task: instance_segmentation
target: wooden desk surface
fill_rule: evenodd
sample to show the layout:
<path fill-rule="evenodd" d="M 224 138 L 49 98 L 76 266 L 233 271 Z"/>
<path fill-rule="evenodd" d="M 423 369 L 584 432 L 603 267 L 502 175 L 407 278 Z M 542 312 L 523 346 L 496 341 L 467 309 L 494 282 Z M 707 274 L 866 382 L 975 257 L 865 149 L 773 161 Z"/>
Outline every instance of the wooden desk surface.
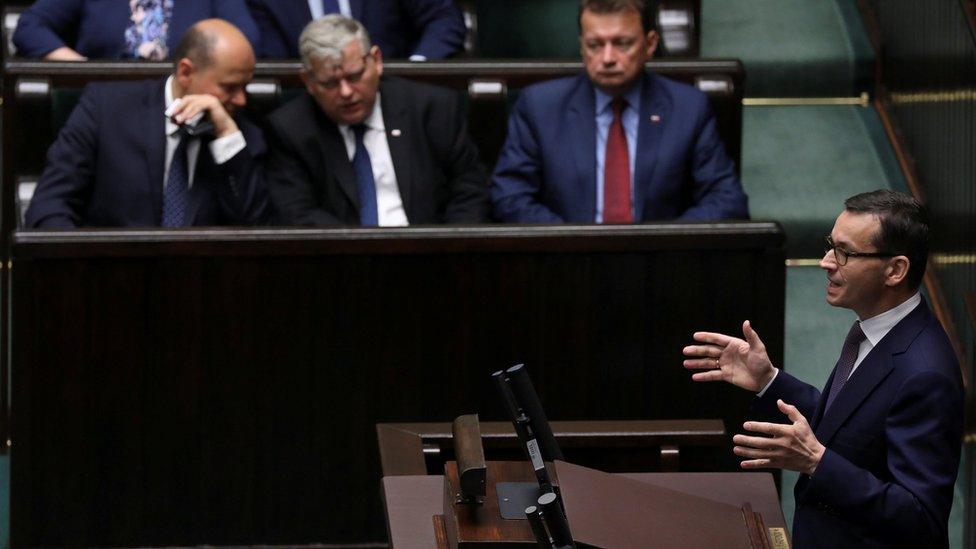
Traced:
<path fill-rule="evenodd" d="M 432 520 L 433 515 L 443 514 L 443 475 L 417 475 L 413 476 L 387 476 L 382 479 L 382 492 L 386 512 L 390 549 L 437 549 Z M 752 504 L 753 510 L 761 514 L 767 528 L 787 527 L 772 476 L 768 473 L 632 473 L 624 476 L 720 502 L 738 506 L 745 500 Z"/>

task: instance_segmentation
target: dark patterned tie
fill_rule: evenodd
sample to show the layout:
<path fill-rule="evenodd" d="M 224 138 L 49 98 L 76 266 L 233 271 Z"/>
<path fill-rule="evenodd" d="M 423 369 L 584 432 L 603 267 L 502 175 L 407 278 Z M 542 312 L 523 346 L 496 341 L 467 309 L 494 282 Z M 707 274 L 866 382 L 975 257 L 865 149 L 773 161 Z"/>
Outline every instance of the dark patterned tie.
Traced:
<path fill-rule="evenodd" d="M 844 342 L 841 355 L 835 367 L 834 377 L 829 391 L 828 398 L 825 408 L 825 412 L 829 409 L 836 397 L 843 388 L 851 374 L 852 370 L 857 358 L 860 344 L 866 338 L 860 326 L 860 322 L 856 321 L 851 328 Z"/>
<path fill-rule="evenodd" d="M 353 162 L 353 167 L 356 175 L 360 205 L 360 222 L 362 226 L 378 226 L 377 198 L 370 157 L 364 143 L 364 134 L 367 128 L 363 123 L 352 126 L 356 139 L 356 147 Z"/>
<path fill-rule="evenodd" d="M 186 215 L 189 193 L 189 177 L 187 153 L 188 143 L 191 138 L 181 133 L 181 138 L 172 158 L 166 184 L 164 190 L 162 227 L 181 227 L 186 225 Z"/>
<path fill-rule="evenodd" d="M 168 58 L 167 40 L 168 36 L 168 25 L 172 16 L 173 0 L 129 0 L 131 13 L 130 22 L 124 33 L 125 43 L 125 56 L 138 59 L 161 60 Z"/>
<path fill-rule="evenodd" d="M 626 101 L 621 98 L 615 98 L 612 104 L 614 117 L 609 129 L 605 153 L 604 178 L 604 198 L 603 223 L 630 223 L 632 219 L 629 150 L 622 122 L 622 112 L 626 106 Z"/>

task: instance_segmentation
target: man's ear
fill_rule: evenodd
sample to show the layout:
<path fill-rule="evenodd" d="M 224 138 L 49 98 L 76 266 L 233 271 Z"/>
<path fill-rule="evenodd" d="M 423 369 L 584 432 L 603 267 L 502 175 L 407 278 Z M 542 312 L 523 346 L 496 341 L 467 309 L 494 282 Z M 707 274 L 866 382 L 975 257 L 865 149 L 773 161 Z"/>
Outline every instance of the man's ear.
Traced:
<path fill-rule="evenodd" d="M 910 261 L 908 257 L 903 255 L 899 255 L 889 260 L 885 270 L 885 285 L 891 287 L 901 284 L 907 277 L 910 267 Z"/>
<path fill-rule="evenodd" d="M 646 37 L 647 41 L 647 57 L 652 58 L 659 44 L 660 38 L 658 34 L 655 30 L 652 30 L 647 33 Z"/>
<path fill-rule="evenodd" d="M 377 45 L 373 45 L 370 52 L 374 59 L 376 64 L 376 68 L 378 75 L 382 76 L 383 68 L 383 58 L 382 53 L 380 49 Z"/>
<path fill-rule="evenodd" d="M 195 71 L 195 64 L 188 58 L 183 58 L 178 61 L 174 72 L 175 78 L 181 89 L 186 90 L 189 86 Z"/>

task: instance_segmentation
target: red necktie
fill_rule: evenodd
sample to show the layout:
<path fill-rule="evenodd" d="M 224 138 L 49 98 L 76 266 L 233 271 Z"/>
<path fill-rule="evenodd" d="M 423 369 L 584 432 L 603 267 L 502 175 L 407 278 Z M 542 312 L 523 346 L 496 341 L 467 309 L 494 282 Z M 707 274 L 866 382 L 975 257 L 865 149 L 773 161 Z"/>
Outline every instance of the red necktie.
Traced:
<path fill-rule="evenodd" d="M 621 98 L 615 98 L 612 104 L 614 117 L 609 129 L 605 154 L 603 223 L 632 223 L 632 218 L 629 151 L 626 137 L 622 123 L 621 114 L 627 103 Z"/>

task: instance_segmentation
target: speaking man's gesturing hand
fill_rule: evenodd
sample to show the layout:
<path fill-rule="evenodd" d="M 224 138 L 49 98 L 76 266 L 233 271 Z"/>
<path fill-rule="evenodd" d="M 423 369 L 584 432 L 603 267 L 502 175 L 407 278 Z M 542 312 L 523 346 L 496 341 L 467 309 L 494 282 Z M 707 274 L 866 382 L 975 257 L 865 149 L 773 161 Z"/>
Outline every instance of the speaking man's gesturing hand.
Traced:
<path fill-rule="evenodd" d="M 769 359 L 764 345 L 748 320 L 743 323 L 743 339 L 712 332 L 695 332 L 692 339 L 701 344 L 686 346 L 682 352 L 688 358 L 683 361 L 684 368 L 695 370 L 706 370 L 692 374 L 692 380 L 703 382 L 712 381 L 724 381 L 756 393 L 766 386 L 776 373 L 775 369 Z"/>
<path fill-rule="evenodd" d="M 753 436 L 738 434 L 733 437 L 734 453 L 747 459 L 740 464 L 743 469 L 776 468 L 791 470 L 812 475 L 820 462 L 826 449 L 815 436 L 806 419 L 796 407 L 778 399 L 777 406 L 790 420 L 791 424 L 782 424 L 748 421 L 743 426 L 746 431 L 757 433 L 766 436 Z"/>

